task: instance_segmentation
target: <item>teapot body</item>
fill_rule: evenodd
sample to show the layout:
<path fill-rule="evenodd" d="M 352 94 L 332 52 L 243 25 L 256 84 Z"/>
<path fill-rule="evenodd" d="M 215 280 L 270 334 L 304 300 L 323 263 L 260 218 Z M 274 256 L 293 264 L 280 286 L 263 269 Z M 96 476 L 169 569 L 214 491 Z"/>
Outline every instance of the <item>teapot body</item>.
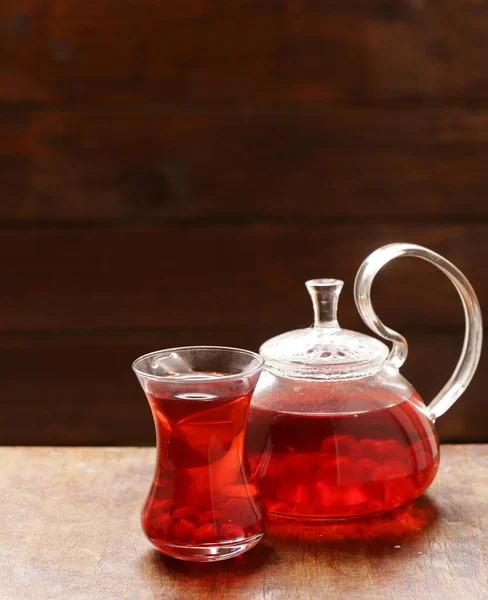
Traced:
<path fill-rule="evenodd" d="M 395 368 L 386 366 L 369 376 L 345 380 L 330 380 L 286 377 L 268 368 L 263 372 L 250 408 L 247 445 L 253 476 L 265 501 L 270 519 L 286 519 L 294 522 L 359 517 L 386 512 L 420 496 L 433 481 L 439 467 L 439 446 L 433 419 L 417 393 Z"/>
<path fill-rule="evenodd" d="M 268 340 L 259 348 L 266 365 L 255 392 L 249 414 L 247 445 L 254 480 L 258 485 L 265 501 L 270 519 L 285 519 L 293 522 L 360 517 L 382 513 L 402 505 L 420 496 L 433 481 L 439 466 L 439 445 L 433 422 L 459 398 L 473 377 L 480 358 L 483 330 L 479 302 L 469 281 L 453 264 L 431 250 L 412 244 L 400 243 L 383 246 L 367 257 L 357 273 L 354 286 L 354 300 L 364 322 L 377 335 L 392 343 L 391 350 L 379 340 L 358 332 L 340 328 L 337 316 L 338 299 L 344 282 L 336 279 L 315 279 L 305 282 L 314 308 L 314 325 L 309 328 L 289 331 Z M 376 314 L 371 301 L 371 288 L 376 273 L 390 261 L 401 256 L 413 256 L 429 262 L 442 270 L 455 286 L 461 300 L 466 322 L 464 342 L 458 363 L 450 379 L 427 407 L 399 370 L 407 357 L 408 347 L 405 337 L 385 325 Z"/>

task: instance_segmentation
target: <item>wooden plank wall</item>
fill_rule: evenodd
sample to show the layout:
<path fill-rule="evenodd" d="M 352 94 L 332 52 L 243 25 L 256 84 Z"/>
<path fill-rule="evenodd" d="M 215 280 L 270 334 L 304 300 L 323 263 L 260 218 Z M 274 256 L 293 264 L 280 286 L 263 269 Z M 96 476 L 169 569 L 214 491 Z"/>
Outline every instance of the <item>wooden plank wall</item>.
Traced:
<path fill-rule="evenodd" d="M 4 0 L 0 5 L 0 274 L 0 352 L 2 404 L 0 444 L 142 444 L 154 441 L 150 414 L 129 365 L 142 352 L 180 344 L 212 343 L 256 348 L 269 336 L 311 323 L 311 307 L 302 282 L 311 277 L 336 277 L 346 280 L 340 311 L 342 325 L 364 331 L 352 302 L 352 282 L 359 264 L 373 248 L 392 241 L 410 241 L 431 247 L 457 264 L 473 282 L 483 307 L 488 306 L 488 5 L 480 0 L 431 2 L 336 0 L 180 0 L 97 0 Z M 428 401 L 453 370 L 462 342 L 462 311 L 455 292 L 437 271 L 419 261 L 404 258 L 380 275 L 374 289 L 375 307 L 385 322 L 402 331 L 410 341 L 410 356 L 404 371 Z M 488 362 L 485 356 L 473 384 L 456 406 L 439 420 L 439 432 L 445 441 L 488 441 L 485 394 L 488 383 Z"/>

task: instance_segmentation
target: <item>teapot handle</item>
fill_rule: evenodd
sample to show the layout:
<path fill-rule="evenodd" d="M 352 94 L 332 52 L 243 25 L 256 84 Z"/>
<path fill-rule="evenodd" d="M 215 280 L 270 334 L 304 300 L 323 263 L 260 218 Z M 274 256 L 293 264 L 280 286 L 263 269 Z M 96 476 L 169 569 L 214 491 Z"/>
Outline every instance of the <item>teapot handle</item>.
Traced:
<path fill-rule="evenodd" d="M 406 338 L 383 324 L 374 311 L 371 301 L 371 288 L 374 277 L 382 267 L 395 258 L 402 256 L 411 256 L 420 258 L 433 264 L 443 271 L 455 286 L 462 302 L 465 318 L 465 333 L 462 351 L 456 367 L 449 380 L 427 407 L 435 419 L 446 412 L 466 389 L 474 374 L 480 358 L 483 333 L 482 317 L 478 299 L 470 283 L 460 270 L 440 255 L 422 246 L 405 243 L 394 243 L 379 248 L 367 257 L 359 269 L 355 279 L 354 296 L 357 308 L 363 320 L 370 329 L 383 338 L 394 342 L 387 361 L 398 370 L 407 358 L 408 348 Z"/>

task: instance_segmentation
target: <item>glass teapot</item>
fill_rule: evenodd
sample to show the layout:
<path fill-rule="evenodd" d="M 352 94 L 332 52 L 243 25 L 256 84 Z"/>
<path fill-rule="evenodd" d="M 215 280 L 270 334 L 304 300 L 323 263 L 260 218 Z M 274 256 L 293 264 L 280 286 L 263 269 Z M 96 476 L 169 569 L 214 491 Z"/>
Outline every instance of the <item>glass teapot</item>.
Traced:
<path fill-rule="evenodd" d="M 337 318 L 337 305 L 343 282 L 332 279 L 318 279 L 305 282 L 314 305 L 315 321 L 311 328 L 292 331 L 270 339 L 259 350 L 267 364 L 254 395 L 249 415 L 247 444 L 253 475 L 266 503 L 270 519 L 294 522 L 349 518 L 377 514 L 396 508 L 421 495 L 434 479 L 439 465 L 439 444 L 434 425 L 435 419 L 447 411 L 467 387 L 477 367 L 482 346 L 482 320 L 478 300 L 468 280 L 457 268 L 441 256 L 421 246 L 397 242 L 374 251 L 364 262 L 357 273 L 354 288 L 354 298 L 361 317 L 373 332 L 393 343 L 391 350 L 382 342 L 369 336 L 340 328 Z M 402 336 L 384 325 L 377 316 L 371 303 L 370 291 L 374 277 L 385 264 L 398 256 L 415 256 L 433 263 L 449 277 L 460 295 L 466 319 L 465 339 L 460 359 L 451 379 L 427 407 L 413 387 L 398 371 L 407 357 L 407 342 Z"/>

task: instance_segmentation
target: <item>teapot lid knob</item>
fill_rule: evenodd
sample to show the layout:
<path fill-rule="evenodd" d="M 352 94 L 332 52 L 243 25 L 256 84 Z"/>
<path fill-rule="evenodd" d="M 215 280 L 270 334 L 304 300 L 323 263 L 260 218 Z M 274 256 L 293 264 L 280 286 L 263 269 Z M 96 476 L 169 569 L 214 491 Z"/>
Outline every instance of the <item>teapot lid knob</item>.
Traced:
<path fill-rule="evenodd" d="M 345 282 L 335 279 L 311 279 L 305 284 L 313 302 L 314 314 L 314 327 L 321 328 L 336 329 L 340 328 L 337 318 L 337 312 L 339 297 Z"/>

